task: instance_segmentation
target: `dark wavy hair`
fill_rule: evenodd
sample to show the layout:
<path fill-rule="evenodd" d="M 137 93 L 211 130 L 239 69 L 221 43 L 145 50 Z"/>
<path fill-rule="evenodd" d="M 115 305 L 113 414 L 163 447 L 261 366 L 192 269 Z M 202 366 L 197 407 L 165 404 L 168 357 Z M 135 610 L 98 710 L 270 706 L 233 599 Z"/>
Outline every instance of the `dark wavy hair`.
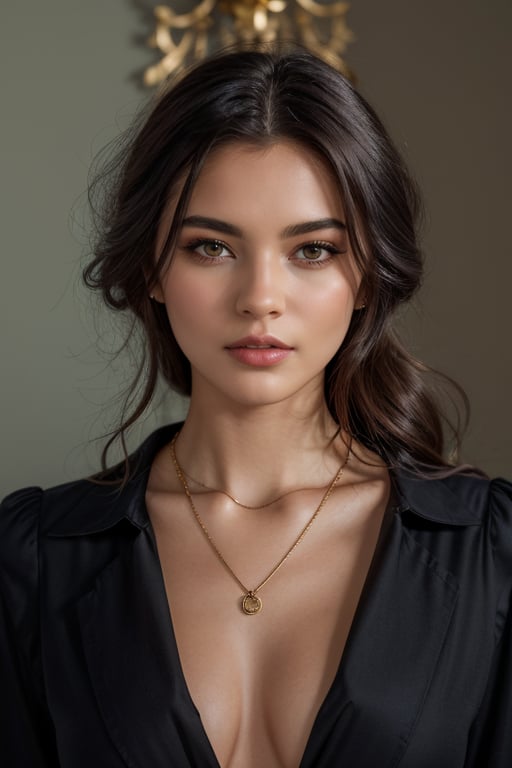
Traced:
<path fill-rule="evenodd" d="M 141 324 L 145 335 L 139 367 L 129 392 L 119 427 L 111 435 L 101 458 L 106 469 L 109 446 L 120 438 L 126 456 L 125 434 L 151 403 L 160 376 L 176 391 L 189 396 L 191 387 L 191 367 L 174 338 L 164 306 L 151 300 L 148 294 L 171 257 L 194 184 L 209 153 L 220 146 L 239 141 L 262 146 L 282 140 L 293 141 L 324 159 L 332 170 L 343 198 L 350 241 L 363 278 L 366 308 L 355 312 L 343 343 L 325 370 L 325 398 L 335 423 L 383 458 L 389 467 L 406 469 L 421 474 L 448 474 L 455 465 L 445 454 L 446 426 L 458 445 L 460 417 L 450 422 L 442 408 L 431 371 L 405 351 L 392 329 L 393 314 L 399 305 L 409 300 L 420 285 L 423 266 L 416 233 L 421 207 L 417 191 L 401 157 L 373 109 L 340 73 L 306 51 L 295 50 L 225 52 L 202 63 L 165 89 L 113 161 L 92 183 L 91 196 L 97 236 L 93 258 L 83 271 L 86 285 L 100 290 L 107 305 L 116 310 L 131 312 L 136 324 Z M 157 229 L 168 199 L 181 190 L 167 240 L 156 254 Z M 468 414 L 465 394 L 450 380 L 444 379 L 463 400 L 455 414 Z"/>

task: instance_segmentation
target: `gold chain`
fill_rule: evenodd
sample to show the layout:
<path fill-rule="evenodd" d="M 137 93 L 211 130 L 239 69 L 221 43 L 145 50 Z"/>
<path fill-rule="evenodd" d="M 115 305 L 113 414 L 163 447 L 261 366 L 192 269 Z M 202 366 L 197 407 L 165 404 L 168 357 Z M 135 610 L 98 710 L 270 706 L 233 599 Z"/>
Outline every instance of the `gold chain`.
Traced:
<path fill-rule="evenodd" d="M 245 509 L 252 510 L 264 509 L 276 503 L 289 495 L 303 491 L 310 491 L 319 490 L 318 488 L 312 487 L 304 487 L 292 489 L 282 494 L 263 504 L 257 505 L 249 505 L 244 503 L 226 491 L 211 487 L 193 477 L 181 467 L 180 467 L 184 476 L 197 485 L 207 490 L 224 495 L 227 497 L 237 505 Z"/>
<path fill-rule="evenodd" d="M 278 571 L 305 537 L 310 528 L 329 498 L 340 479 L 349 460 L 350 450 L 346 456 L 326 490 L 319 504 L 313 514 L 291 546 L 266 577 L 253 589 L 248 589 L 231 568 L 218 548 L 200 516 L 196 508 L 184 473 L 176 457 L 175 445 L 180 433 L 176 433 L 170 444 L 170 450 L 177 477 L 181 484 L 195 518 L 214 552 L 223 565 L 244 592 L 241 606 L 244 613 L 251 615 L 258 613 L 262 607 L 262 601 L 256 594 Z"/>

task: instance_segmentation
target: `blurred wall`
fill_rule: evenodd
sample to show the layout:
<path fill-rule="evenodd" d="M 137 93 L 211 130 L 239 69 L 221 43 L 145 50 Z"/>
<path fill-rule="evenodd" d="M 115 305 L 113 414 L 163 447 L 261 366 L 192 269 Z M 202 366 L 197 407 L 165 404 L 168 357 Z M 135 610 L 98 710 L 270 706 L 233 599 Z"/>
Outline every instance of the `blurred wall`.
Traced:
<path fill-rule="evenodd" d="M 154 59 L 138 40 L 149 33 L 145 10 L 153 4 L 131 0 L 25 0 L 2 8 L 0 31 L 2 97 L 0 190 L 2 198 L 0 309 L 2 342 L 0 495 L 24 484 L 55 484 L 94 470 L 100 446 L 92 441 L 115 420 L 116 406 L 111 401 L 127 381 L 127 361 L 109 367 L 95 341 L 98 329 L 107 350 L 116 334 L 109 316 L 96 306 L 79 283 L 80 261 L 87 241 L 83 228 L 88 168 L 95 153 L 128 122 L 145 96 L 132 77 Z M 378 110 L 409 161 L 424 190 L 428 216 L 424 239 L 428 267 L 425 285 L 418 303 L 401 318 L 404 332 L 416 354 L 460 380 L 474 405 L 471 426 L 466 443 L 466 457 L 491 473 L 512 474 L 512 449 L 509 397 L 512 387 L 512 361 L 510 352 L 512 255 L 508 228 L 512 211 L 510 138 L 512 134 L 510 99 L 512 4 L 507 0 L 476 1 L 353 0 L 348 19 L 357 37 L 347 56 L 359 79 L 360 88 Z M 182 404 L 167 400 L 140 427 L 143 433 L 182 412 Z"/>

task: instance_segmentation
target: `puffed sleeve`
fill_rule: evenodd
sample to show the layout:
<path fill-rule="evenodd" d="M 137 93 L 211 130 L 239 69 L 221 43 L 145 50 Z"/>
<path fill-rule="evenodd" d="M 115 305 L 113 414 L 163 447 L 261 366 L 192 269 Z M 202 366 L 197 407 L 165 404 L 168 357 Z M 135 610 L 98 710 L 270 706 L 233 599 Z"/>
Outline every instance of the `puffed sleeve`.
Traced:
<path fill-rule="evenodd" d="M 40 648 L 39 627 L 38 543 L 39 517 L 43 492 L 37 488 L 29 488 L 9 495 L 0 506 L 0 764 L 6 768 L 59 768 L 53 725 L 46 705 Z"/>
<path fill-rule="evenodd" d="M 489 507 L 491 546 L 496 576 L 496 598 L 497 602 L 494 658 L 485 696 L 471 734 L 466 765 L 470 768 L 509 768 L 512 764 L 512 484 L 499 479 L 491 483 Z"/>

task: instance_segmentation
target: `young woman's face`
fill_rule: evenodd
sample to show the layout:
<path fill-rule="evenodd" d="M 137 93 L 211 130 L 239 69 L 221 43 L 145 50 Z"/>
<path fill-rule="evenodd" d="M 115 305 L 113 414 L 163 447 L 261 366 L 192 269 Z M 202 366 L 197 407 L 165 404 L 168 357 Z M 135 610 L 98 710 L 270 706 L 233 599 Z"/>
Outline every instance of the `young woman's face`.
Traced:
<path fill-rule="evenodd" d="M 299 405 L 323 394 L 324 369 L 345 338 L 361 283 L 348 240 L 343 207 L 336 185 L 324 163 L 299 145 L 282 141 L 262 149 L 241 142 L 220 148 L 208 158 L 195 185 L 171 265 L 162 276 L 154 297 L 165 303 L 173 332 L 192 369 L 192 398 L 218 396 L 245 406 L 258 406 L 295 399 Z M 161 224 L 160 242 L 165 238 L 174 209 L 171 204 Z"/>

